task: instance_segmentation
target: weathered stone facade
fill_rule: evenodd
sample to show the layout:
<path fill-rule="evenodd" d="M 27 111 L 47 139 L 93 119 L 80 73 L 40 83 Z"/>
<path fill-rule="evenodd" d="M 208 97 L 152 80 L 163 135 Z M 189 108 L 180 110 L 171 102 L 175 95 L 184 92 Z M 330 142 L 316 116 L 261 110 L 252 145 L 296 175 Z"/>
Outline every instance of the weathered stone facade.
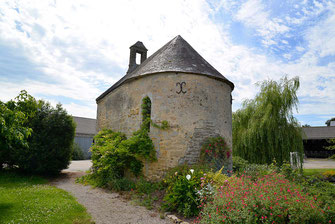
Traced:
<path fill-rule="evenodd" d="M 167 130 L 163 130 L 153 127 L 150 128 L 150 136 L 154 143 L 157 154 L 158 161 L 150 164 L 145 165 L 144 174 L 153 179 L 160 178 L 166 169 L 184 163 L 194 163 L 198 160 L 200 151 L 201 145 L 206 138 L 219 135 L 223 136 L 229 145 L 232 146 L 232 122 L 231 93 L 234 87 L 224 80 L 218 79 L 205 74 L 199 74 L 183 72 L 162 72 L 145 75 L 125 82 L 106 94 L 98 100 L 97 123 L 98 130 L 105 128 L 109 128 L 123 132 L 130 136 L 131 133 L 139 129 L 142 121 L 141 112 L 141 108 L 142 100 L 145 96 L 149 96 L 151 100 L 151 119 L 158 124 L 164 120 L 168 121 L 171 127 Z"/>

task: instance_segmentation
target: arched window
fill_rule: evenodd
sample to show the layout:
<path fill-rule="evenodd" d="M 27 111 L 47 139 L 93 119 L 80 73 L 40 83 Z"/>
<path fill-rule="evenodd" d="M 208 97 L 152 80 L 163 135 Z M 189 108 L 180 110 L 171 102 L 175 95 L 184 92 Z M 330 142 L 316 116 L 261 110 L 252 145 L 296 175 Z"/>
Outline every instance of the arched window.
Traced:
<path fill-rule="evenodd" d="M 147 126 L 146 127 L 149 131 L 150 129 L 151 113 L 151 101 L 149 97 L 147 96 L 142 99 L 142 106 L 141 104 L 142 110 L 142 123 Z"/>

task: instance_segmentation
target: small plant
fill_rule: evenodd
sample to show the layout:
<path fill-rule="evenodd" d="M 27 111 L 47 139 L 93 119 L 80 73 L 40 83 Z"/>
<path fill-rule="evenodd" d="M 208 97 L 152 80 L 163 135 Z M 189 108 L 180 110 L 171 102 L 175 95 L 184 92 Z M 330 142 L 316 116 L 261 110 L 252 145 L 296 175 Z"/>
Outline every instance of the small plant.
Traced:
<path fill-rule="evenodd" d="M 335 182 L 335 171 L 331 170 L 332 171 L 327 171 L 322 174 L 325 178 L 327 180 Z"/>
<path fill-rule="evenodd" d="M 118 191 L 129 191 L 136 188 L 136 183 L 132 180 L 128 178 L 124 177 L 123 178 L 117 179 L 110 179 L 112 180 L 107 183 L 107 188 L 111 190 Z"/>
<path fill-rule="evenodd" d="M 158 195 L 161 199 L 163 197 L 162 193 L 160 193 L 162 189 L 162 185 L 161 182 L 152 182 L 148 181 L 143 178 L 141 178 L 137 180 L 136 179 L 135 186 L 131 191 L 132 200 L 137 204 L 145 207 L 150 210 L 154 207 L 154 203 L 158 200 L 159 200 Z"/>
<path fill-rule="evenodd" d="M 331 156 L 330 155 L 329 159 L 335 160 L 335 154 Z"/>
<path fill-rule="evenodd" d="M 72 160 L 81 160 L 85 159 L 84 153 L 83 152 L 79 145 L 76 143 L 73 144 Z"/>
<path fill-rule="evenodd" d="M 219 188 L 224 185 L 228 183 L 229 179 L 230 178 L 226 175 L 222 173 L 222 172 L 224 168 L 223 166 L 220 170 L 214 173 L 215 172 L 208 172 L 207 177 L 213 185 L 217 188 Z"/>
<path fill-rule="evenodd" d="M 201 177 L 203 177 L 203 172 L 198 169 L 193 169 L 186 165 L 184 165 L 177 168 L 173 169 L 173 171 L 178 169 L 179 171 L 175 171 L 174 173 L 170 171 L 163 181 L 167 186 L 166 194 L 164 200 L 163 208 L 169 211 L 176 211 L 186 217 L 190 217 L 198 215 L 199 211 L 200 199 L 197 193 L 200 188 L 201 182 Z"/>
<path fill-rule="evenodd" d="M 238 175 L 237 173 L 238 176 L 245 175 L 243 176 L 248 176 L 253 180 L 258 179 L 256 178 L 262 177 L 266 175 L 267 175 L 272 172 L 272 171 L 269 166 L 270 165 L 260 164 L 250 164 L 243 169 L 241 171 Z"/>
<path fill-rule="evenodd" d="M 211 138 L 208 138 L 203 145 L 201 149 L 200 156 L 200 163 L 205 164 L 209 164 L 210 166 L 216 170 L 220 170 L 220 168 L 224 166 L 228 169 L 228 160 L 231 156 L 232 154 L 231 150 L 226 143 L 223 137 L 215 137 Z M 228 171 L 226 168 L 224 171 L 226 174 Z"/>
<path fill-rule="evenodd" d="M 238 172 L 244 170 L 245 168 L 249 164 L 248 161 L 238 156 L 234 156 L 232 157 L 233 163 L 233 170 L 234 172 Z"/>

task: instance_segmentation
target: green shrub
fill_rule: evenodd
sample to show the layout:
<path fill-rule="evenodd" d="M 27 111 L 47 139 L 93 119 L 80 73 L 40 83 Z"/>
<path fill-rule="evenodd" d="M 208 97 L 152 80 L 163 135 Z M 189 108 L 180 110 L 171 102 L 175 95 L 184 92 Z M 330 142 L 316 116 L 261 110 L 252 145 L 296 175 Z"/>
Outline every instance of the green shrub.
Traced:
<path fill-rule="evenodd" d="M 124 177 L 123 178 L 117 179 L 112 179 L 108 182 L 107 187 L 108 188 L 115 191 L 129 191 L 136 188 L 136 183 L 132 180 L 128 178 Z"/>
<path fill-rule="evenodd" d="M 302 183 L 303 189 L 305 193 L 307 193 L 311 195 L 319 201 L 319 207 L 326 211 L 325 215 L 327 220 L 332 220 L 334 223 L 335 219 L 335 189 L 334 184 L 331 183 L 326 181 L 321 181 L 320 179 L 310 178 L 303 182 Z"/>
<path fill-rule="evenodd" d="M 335 160 L 335 154 L 331 156 L 330 155 L 329 159 Z"/>
<path fill-rule="evenodd" d="M 204 173 L 196 167 L 185 165 L 183 165 L 176 168 L 170 170 L 162 182 L 166 185 L 166 195 L 165 193 L 163 208 L 169 211 L 175 211 L 187 217 L 195 216 L 199 213 L 200 197 L 197 193 L 201 186 L 201 179 Z"/>
<path fill-rule="evenodd" d="M 226 184 L 229 181 L 230 177 L 222 173 L 222 171 L 224 167 L 223 166 L 220 170 L 214 173 L 215 172 L 208 172 L 207 175 L 204 176 L 204 178 L 205 179 L 208 179 L 207 183 L 208 182 L 212 184 L 214 186 L 219 189 L 222 186 Z M 205 180 L 204 181 L 205 184 L 206 182 Z"/>
<path fill-rule="evenodd" d="M 84 160 L 85 158 L 85 157 L 84 153 L 80 147 L 77 143 L 74 143 L 73 146 L 72 159 L 73 160 Z"/>
<path fill-rule="evenodd" d="M 224 139 L 225 138 L 218 136 L 220 137 L 214 137 L 208 138 L 202 146 L 200 153 L 200 163 L 204 164 L 208 164 L 211 168 L 215 169 L 216 171 L 221 169 L 221 167 L 225 166 L 224 172 L 227 173 L 228 171 L 228 165 L 229 159 L 231 156 L 231 150 L 226 143 Z"/>
<path fill-rule="evenodd" d="M 253 179 L 253 180 L 268 174 L 272 172 L 273 171 L 269 165 L 261 164 L 249 164 L 241 170 L 241 172 L 237 174 L 239 176 L 244 175 L 248 176 Z"/>
<path fill-rule="evenodd" d="M 0 156 L 3 157 L 3 151 L 5 150 L 6 161 L 1 161 L 1 157 L 0 163 L 6 162 L 10 167 L 14 167 L 22 171 L 27 173 L 46 174 L 51 175 L 59 172 L 68 166 L 72 152 L 73 142 L 75 131 L 75 124 L 71 116 L 69 116 L 59 103 L 55 108 L 51 107 L 49 103 L 41 100 L 38 101 L 27 93 L 26 91 L 21 91 L 20 95 L 13 101 L 6 102 L 7 107 L 13 111 L 17 111 L 21 119 L 20 124 L 23 128 L 23 132 L 15 129 L 18 140 L 15 140 L 16 143 L 14 147 L 10 142 L 7 141 L 6 146 L 0 149 Z M 25 140 L 25 144 L 18 144 L 20 139 Z M 27 131 L 31 130 L 31 135 L 27 138 Z M 2 133 L 0 139 L 4 139 Z"/>
<path fill-rule="evenodd" d="M 327 171 L 321 174 L 326 178 L 335 178 L 335 171 L 331 170 L 332 171 Z"/>
<path fill-rule="evenodd" d="M 98 186 L 103 186 L 115 179 L 123 178 L 128 171 L 133 175 L 138 176 L 142 173 L 143 163 L 144 160 L 152 161 L 156 161 L 156 153 L 152 141 L 148 135 L 147 129 L 141 129 L 138 131 L 134 132 L 131 138 L 127 139 L 124 133 L 108 130 L 101 130 L 94 138 L 95 144 L 91 147 L 92 155 L 92 175 L 96 180 Z"/>
<path fill-rule="evenodd" d="M 222 186 L 213 199 L 212 203 L 207 203 L 201 212 L 200 220 L 195 223 L 327 223 L 331 220 L 329 214 L 331 209 L 320 207 L 321 202 L 317 198 L 303 192 L 303 188 L 284 178 L 284 176 L 273 173 L 254 180 L 244 175 L 240 178 L 234 176 L 230 178 L 228 184 Z"/>
<path fill-rule="evenodd" d="M 33 131 L 32 135 L 28 140 L 29 149 L 16 151 L 16 162 L 20 169 L 29 173 L 48 174 L 56 174 L 68 167 L 71 157 L 75 132 L 75 124 L 72 117 L 64 110 L 59 103 L 54 109 L 50 104 L 43 101 L 39 101 L 36 113 L 29 121 L 29 124 Z"/>
<path fill-rule="evenodd" d="M 233 170 L 234 172 L 238 172 L 244 170 L 247 165 L 249 164 L 248 161 L 238 156 L 233 156 L 232 161 L 233 159 Z"/>
<path fill-rule="evenodd" d="M 162 189 L 162 185 L 161 182 L 155 182 L 147 181 L 146 179 L 142 178 L 141 178 L 136 181 L 136 188 L 133 189 L 136 189 L 137 193 L 142 194 L 150 195 L 157 190 L 158 190 Z"/>

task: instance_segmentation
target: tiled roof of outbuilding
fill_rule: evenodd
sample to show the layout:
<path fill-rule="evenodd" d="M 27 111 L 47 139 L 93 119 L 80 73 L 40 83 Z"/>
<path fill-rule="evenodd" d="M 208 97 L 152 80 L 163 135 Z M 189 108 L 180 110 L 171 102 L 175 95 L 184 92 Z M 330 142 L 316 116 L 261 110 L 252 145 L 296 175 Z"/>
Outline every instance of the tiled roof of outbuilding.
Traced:
<path fill-rule="evenodd" d="M 127 74 L 106 91 L 102 94 L 96 99 L 98 101 L 106 95 L 121 85 L 125 82 L 130 80 L 136 78 L 155 73 L 174 72 L 188 73 L 204 75 L 218 79 L 225 82 L 233 88 L 234 88 L 234 84 L 227 79 L 205 60 L 199 53 L 194 50 L 190 44 L 185 41 L 180 35 L 174 38 L 148 58 L 142 63 L 132 72 Z"/>
<path fill-rule="evenodd" d="M 303 139 L 307 140 L 308 139 L 330 139 L 335 138 L 335 126 L 321 126 L 319 127 L 302 127 L 302 129 L 305 135 L 304 134 Z"/>
<path fill-rule="evenodd" d="M 76 135 L 80 134 L 89 135 L 95 135 L 96 133 L 96 119 L 87 118 L 81 117 L 77 117 L 73 116 L 73 118 L 76 124 L 76 132 L 75 130 Z"/>

